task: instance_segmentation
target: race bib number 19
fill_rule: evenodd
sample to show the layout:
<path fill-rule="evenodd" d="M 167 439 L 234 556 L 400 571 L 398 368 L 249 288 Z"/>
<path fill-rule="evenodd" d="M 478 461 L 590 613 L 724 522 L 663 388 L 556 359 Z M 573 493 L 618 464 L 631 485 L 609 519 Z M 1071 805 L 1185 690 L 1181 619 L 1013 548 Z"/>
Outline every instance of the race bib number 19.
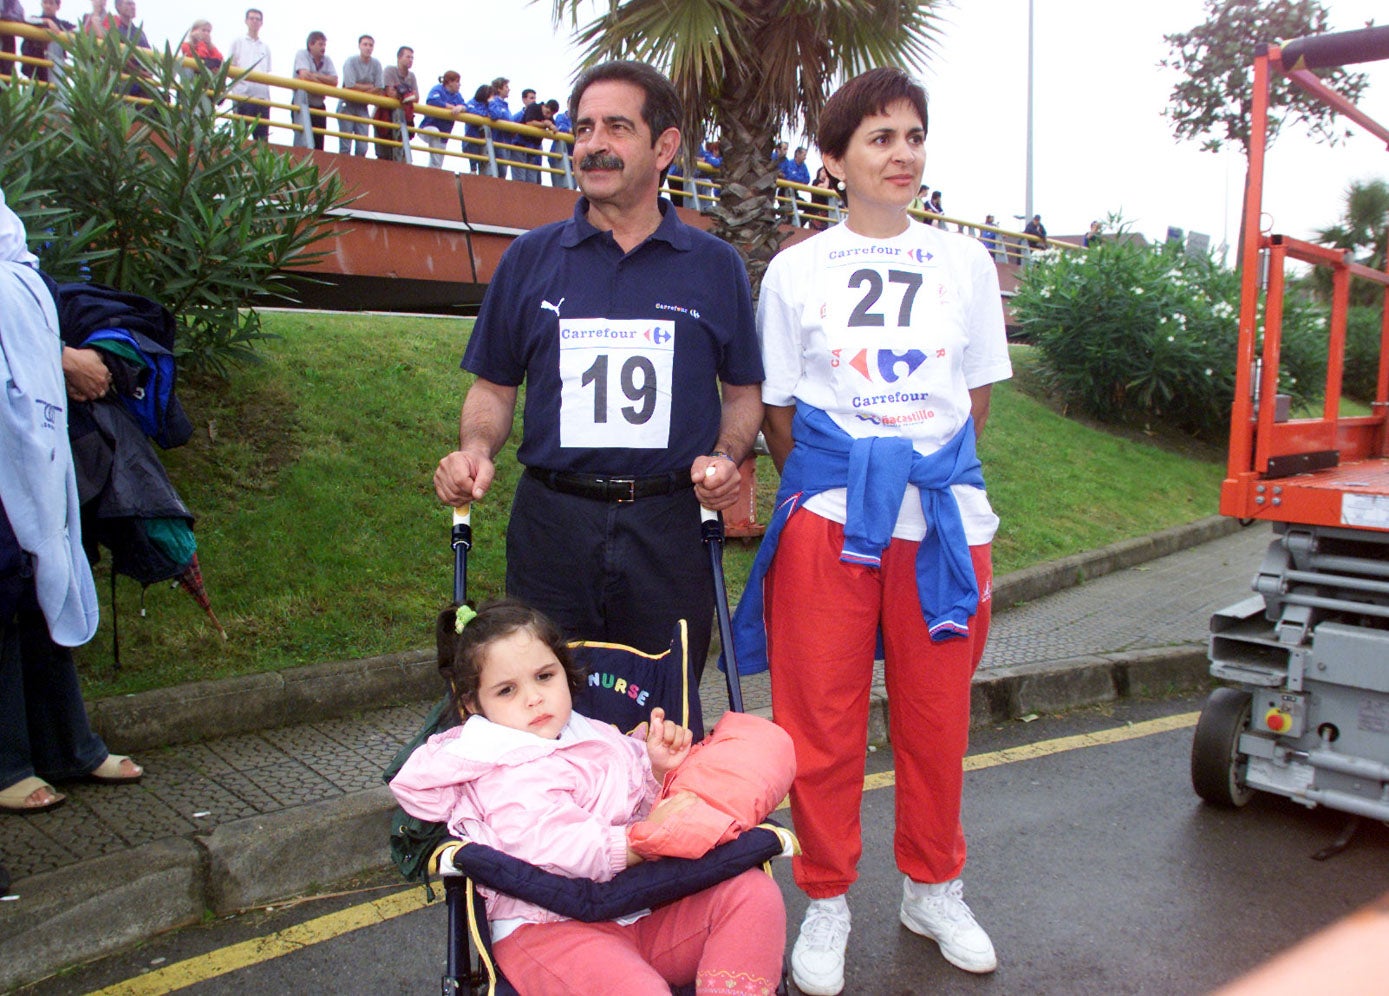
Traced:
<path fill-rule="evenodd" d="M 560 446 L 567 448 L 614 448 L 655 449 L 669 446 L 675 326 L 671 320 L 612 320 L 596 319 L 563 319 L 559 322 L 561 395 L 560 418 Z"/>

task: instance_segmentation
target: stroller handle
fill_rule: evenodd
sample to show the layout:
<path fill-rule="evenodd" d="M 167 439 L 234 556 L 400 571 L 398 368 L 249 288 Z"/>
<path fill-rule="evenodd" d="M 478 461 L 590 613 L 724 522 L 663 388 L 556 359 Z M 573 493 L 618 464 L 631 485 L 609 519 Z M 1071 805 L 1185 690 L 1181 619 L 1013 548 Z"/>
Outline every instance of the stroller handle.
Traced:
<path fill-rule="evenodd" d="M 472 538 L 470 520 L 471 504 L 466 504 L 452 508 L 451 543 L 454 555 L 453 602 L 461 606 L 466 600 L 467 584 L 467 554 L 472 544 Z"/>
<path fill-rule="evenodd" d="M 734 651 L 731 618 L 722 557 L 725 538 L 724 526 L 721 513 L 701 506 L 701 536 L 708 550 L 714 587 L 714 597 L 716 613 L 725 666 L 725 676 L 731 711 L 740 713 L 744 711 L 740 677 Z"/>

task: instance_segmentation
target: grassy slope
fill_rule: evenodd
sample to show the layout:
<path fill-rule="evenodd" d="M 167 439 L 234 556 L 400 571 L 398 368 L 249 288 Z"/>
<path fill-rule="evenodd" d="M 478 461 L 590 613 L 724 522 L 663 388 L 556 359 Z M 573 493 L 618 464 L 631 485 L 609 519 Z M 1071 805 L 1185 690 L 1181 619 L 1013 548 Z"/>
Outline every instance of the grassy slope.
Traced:
<path fill-rule="evenodd" d="M 123 672 L 112 674 L 108 577 L 102 564 L 97 570 L 104 620 L 96 640 L 78 652 L 90 696 L 428 646 L 434 614 L 451 591 L 448 516 L 432 494 L 433 466 L 456 437 L 457 408 L 467 381 L 456 365 L 467 335 L 467 321 L 375 316 L 325 316 L 284 313 L 267 316 L 267 327 L 284 337 L 268 346 L 266 363 L 236 376 L 231 406 L 206 384 L 187 383 L 180 389 L 197 429 L 190 445 L 164 455 L 171 477 L 196 516 L 201 565 L 213 605 L 231 638 L 223 644 L 190 597 L 160 584 L 145 593 L 146 617 L 139 616 L 140 590 L 129 578 L 118 581 Z M 982 452 L 990 493 L 1004 523 L 994 550 L 999 574 L 1214 513 L 1221 468 L 1145 442 L 1114 436 L 1065 418 L 1010 384 L 998 385 Z M 474 508 L 469 594 L 480 598 L 501 593 L 505 516 L 517 470 L 512 451 L 501 456 L 495 495 Z M 739 592 L 755 547 L 732 543 L 725 563 L 732 593 Z M 769 508 L 776 476 L 765 459 L 760 473 L 762 506 Z"/>

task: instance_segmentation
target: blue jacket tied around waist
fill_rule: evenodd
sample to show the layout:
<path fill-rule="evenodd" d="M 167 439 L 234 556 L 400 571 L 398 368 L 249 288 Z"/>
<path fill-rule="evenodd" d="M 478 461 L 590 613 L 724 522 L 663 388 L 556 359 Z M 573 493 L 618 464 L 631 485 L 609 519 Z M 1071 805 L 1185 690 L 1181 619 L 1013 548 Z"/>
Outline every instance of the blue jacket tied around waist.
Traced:
<path fill-rule="evenodd" d="M 739 672 L 756 673 L 768 668 L 763 610 L 763 582 L 774 557 L 780 534 L 789 518 L 806 499 L 833 488 L 847 487 L 847 510 L 841 562 L 879 568 L 908 483 L 918 488 L 927 531 L 917 553 L 916 568 L 919 601 L 933 642 L 968 635 L 968 621 L 978 608 L 977 582 L 957 502 L 950 488 L 957 483 L 984 488 L 982 469 L 976 453 L 973 418 L 937 452 L 923 457 L 905 437 L 853 437 L 839 428 L 823 410 L 798 403 L 792 427 L 795 444 L 783 470 L 774 513 L 763 539 L 732 624 Z"/>

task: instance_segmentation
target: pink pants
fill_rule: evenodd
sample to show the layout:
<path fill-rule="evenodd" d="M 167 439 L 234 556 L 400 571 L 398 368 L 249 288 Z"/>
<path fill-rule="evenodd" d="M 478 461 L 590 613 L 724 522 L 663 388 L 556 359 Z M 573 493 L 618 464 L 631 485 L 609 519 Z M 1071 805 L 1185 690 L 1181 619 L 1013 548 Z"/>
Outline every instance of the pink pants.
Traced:
<path fill-rule="evenodd" d="M 969 620 L 969 636 L 932 644 L 920 607 L 914 566 L 919 543 L 893 539 L 884 552 L 881 569 L 840 563 L 843 526 L 802 510 L 788 520 L 764 586 L 774 718 L 795 742 L 797 771 L 791 794 L 793 823 L 804 853 L 792 862 L 796 882 L 812 899 L 842 895 L 857 878 L 856 866 L 862 851 L 860 811 L 876 633 L 881 625 L 884 642 L 889 719 L 896 778 L 896 826 L 894 848 L 899 870 L 918 882 L 939 883 L 958 877 L 966 859 L 966 846 L 960 819 L 964 756 L 967 749 L 972 676 L 984 651 L 990 620 L 992 570 L 990 545 L 970 547 L 981 598 L 976 615 Z"/>
<path fill-rule="evenodd" d="M 523 996 L 573 994 L 577 996 L 668 994 L 671 987 L 695 982 L 697 994 L 731 994 L 735 996 L 772 996 L 780 980 L 785 941 L 785 909 L 779 888 L 768 874 L 757 868 L 709 889 L 656 910 L 626 927 L 610 921 L 590 924 L 571 920 L 522 926 L 494 946 L 494 955 L 503 973 Z"/>

